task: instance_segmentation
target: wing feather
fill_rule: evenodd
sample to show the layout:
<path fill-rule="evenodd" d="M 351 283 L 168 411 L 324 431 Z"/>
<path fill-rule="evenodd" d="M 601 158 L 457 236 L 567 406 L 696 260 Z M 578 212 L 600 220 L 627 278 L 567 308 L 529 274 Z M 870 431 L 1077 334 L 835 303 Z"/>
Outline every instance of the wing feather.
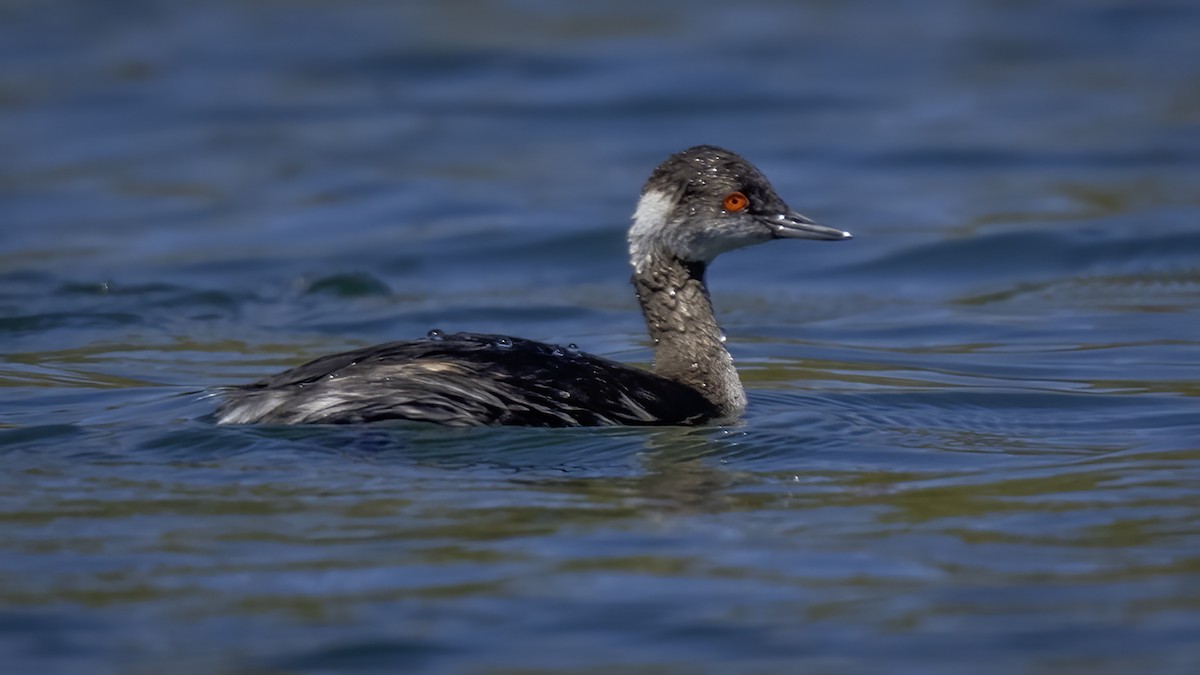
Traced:
<path fill-rule="evenodd" d="M 218 423 L 359 423 L 398 419 L 427 421 L 456 426 L 496 425 L 565 426 L 695 424 L 715 417 L 717 408 L 694 389 L 634 367 L 549 344 L 495 335 L 460 333 L 437 339 L 396 342 L 323 357 L 253 384 L 230 389 L 216 414 Z"/>

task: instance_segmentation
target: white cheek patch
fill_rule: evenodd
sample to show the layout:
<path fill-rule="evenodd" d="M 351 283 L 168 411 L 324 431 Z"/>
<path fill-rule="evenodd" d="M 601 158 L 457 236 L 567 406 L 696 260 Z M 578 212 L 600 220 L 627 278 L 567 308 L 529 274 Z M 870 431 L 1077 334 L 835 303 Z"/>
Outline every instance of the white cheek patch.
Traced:
<path fill-rule="evenodd" d="M 630 258 L 635 271 L 640 273 L 651 258 L 664 252 L 684 261 L 709 263 L 722 253 L 771 240 L 772 236 L 768 228 L 748 217 L 741 218 L 731 217 L 716 218 L 701 228 L 694 223 L 680 223 L 671 219 L 681 217 L 676 212 L 679 205 L 678 192 L 653 189 L 644 193 L 639 200 L 628 235 Z"/>
<path fill-rule="evenodd" d="M 630 257 L 636 271 L 640 272 L 654 250 L 654 242 L 662 237 L 667 228 L 667 221 L 677 202 L 676 194 L 655 190 L 649 190 L 641 196 L 633 217 L 633 222 L 628 234 Z"/>

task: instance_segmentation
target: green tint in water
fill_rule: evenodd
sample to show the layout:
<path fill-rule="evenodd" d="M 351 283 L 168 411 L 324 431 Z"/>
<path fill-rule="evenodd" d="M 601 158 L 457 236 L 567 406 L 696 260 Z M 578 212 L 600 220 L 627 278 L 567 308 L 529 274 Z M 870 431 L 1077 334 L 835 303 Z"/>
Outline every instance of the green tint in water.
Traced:
<path fill-rule="evenodd" d="M 529 3 L 285 3 L 19 4 L 4 9 L 5 77 L 0 78 L 0 353 L 0 657 L 11 672 L 561 672 L 1193 672 L 1200 659 L 1200 416 L 1200 307 L 1195 74 L 1197 8 L 1173 2 L 958 3 L 942 12 L 908 0 L 890 3 L 621 3 L 590 7 Z M 646 365 L 651 357 L 629 285 L 623 233 L 644 175 L 666 154 L 700 142 L 727 145 L 760 165 L 792 206 L 857 238 L 839 247 L 778 243 L 722 257 L 709 271 L 715 303 L 752 400 L 745 420 L 721 429 L 236 428 L 211 425 L 215 386 L 247 382 L 334 350 L 425 335 L 430 328 L 518 334 Z"/>

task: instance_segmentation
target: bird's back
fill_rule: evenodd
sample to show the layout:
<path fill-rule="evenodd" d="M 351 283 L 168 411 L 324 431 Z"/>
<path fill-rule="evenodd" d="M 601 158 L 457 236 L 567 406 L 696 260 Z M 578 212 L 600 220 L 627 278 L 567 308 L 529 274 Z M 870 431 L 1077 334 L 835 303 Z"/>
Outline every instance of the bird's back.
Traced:
<path fill-rule="evenodd" d="M 503 425 L 564 426 L 695 424 L 717 416 L 717 408 L 695 389 L 642 370 L 565 347 L 498 335 L 463 333 L 444 336 L 435 333 L 425 340 L 395 342 L 324 357 L 247 386 L 230 388 L 216 416 L 219 423 L 358 423 L 391 420 L 420 420 L 455 426 Z"/>

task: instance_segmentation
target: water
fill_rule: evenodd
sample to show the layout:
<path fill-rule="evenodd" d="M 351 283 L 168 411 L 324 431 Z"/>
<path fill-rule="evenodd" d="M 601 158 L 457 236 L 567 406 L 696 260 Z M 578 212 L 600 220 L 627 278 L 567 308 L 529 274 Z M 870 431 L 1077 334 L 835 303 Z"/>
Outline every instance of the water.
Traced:
<path fill-rule="evenodd" d="M 1193 672 L 1200 659 L 1200 192 L 1200 5 L 1179 1 L 684 3 L 68 2 L 0 6 L 0 572 L 0 653 L 11 672 L 526 671 L 611 672 Z M 513 333 L 645 364 L 650 355 L 628 283 L 622 232 L 643 179 L 666 154 L 700 142 L 725 145 L 757 162 L 796 209 L 857 236 L 852 243 L 781 242 L 724 256 L 710 271 L 715 302 L 751 398 L 743 423 L 718 429 L 451 430 L 414 425 L 368 428 L 213 427 L 207 387 L 251 380 L 325 353 L 439 330 Z"/>

